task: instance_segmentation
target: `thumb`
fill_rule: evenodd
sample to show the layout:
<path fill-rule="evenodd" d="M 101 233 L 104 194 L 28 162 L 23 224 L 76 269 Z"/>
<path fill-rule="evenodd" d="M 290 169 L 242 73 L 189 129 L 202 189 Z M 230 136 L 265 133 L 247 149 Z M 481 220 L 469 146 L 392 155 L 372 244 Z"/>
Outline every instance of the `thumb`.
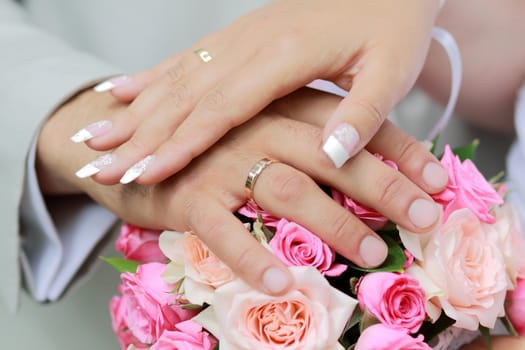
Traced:
<path fill-rule="evenodd" d="M 373 63 L 369 61 L 354 77 L 349 93 L 340 103 L 324 127 L 323 136 L 324 142 L 322 149 L 330 158 L 337 168 L 342 167 L 346 161 L 359 152 L 377 132 L 393 107 L 406 93 L 412 84 L 411 76 L 403 76 L 395 66 L 394 70 L 386 64 L 389 60 L 381 60 Z"/>

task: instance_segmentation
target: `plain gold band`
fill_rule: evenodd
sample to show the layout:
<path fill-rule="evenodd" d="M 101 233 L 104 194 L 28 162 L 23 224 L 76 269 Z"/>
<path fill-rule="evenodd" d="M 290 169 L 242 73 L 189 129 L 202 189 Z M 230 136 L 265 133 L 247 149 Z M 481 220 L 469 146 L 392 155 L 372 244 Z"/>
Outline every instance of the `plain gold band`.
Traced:
<path fill-rule="evenodd" d="M 279 161 L 273 159 L 267 158 L 262 158 L 254 164 L 250 170 L 249 169 L 248 175 L 245 182 L 245 192 L 248 200 L 253 200 L 253 191 L 257 180 L 259 176 L 263 171 L 265 169 L 270 165 Z"/>

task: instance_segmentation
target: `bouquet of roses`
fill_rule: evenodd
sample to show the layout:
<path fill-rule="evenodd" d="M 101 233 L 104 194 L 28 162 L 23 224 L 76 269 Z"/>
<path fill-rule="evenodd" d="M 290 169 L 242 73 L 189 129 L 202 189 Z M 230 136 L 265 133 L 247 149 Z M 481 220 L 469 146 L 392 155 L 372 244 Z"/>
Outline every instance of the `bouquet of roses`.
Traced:
<path fill-rule="evenodd" d="M 484 179 L 470 159 L 475 148 L 474 144 L 453 150 L 447 145 L 440 161 L 449 173 L 449 183 L 445 190 L 433 197 L 442 207 L 441 221 L 433 231 L 423 235 L 412 233 L 391 223 L 374 210 L 363 206 L 335 190 L 328 189 L 334 199 L 361 219 L 382 236 L 389 246 L 389 254 L 383 265 L 375 269 L 363 269 L 339 256 L 313 233 L 293 222 L 272 216 L 250 202 L 239 211 L 255 238 L 288 266 L 296 282 L 291 291 L 279 297 L 269 296 L 255 290 L 239 279 L 193 233 L 157 232 L 124 225 L 116 247 L 124 253 L 126 259 L 106 259 L 121 271 L 120 295 L 113 298 L 110 304 L 113 327 L 123 350 L 143 349 L 160 350 L 189 349 L 296 349 L 300 350 L 365 349 L 450 349 L 450 339 L 461 333 L 483 334 L 490 343 L 488 333 L 500 318 L 511 333 L 525 334 L 525 255 L 525 247 L 517 215 L 510 204 L 504 202 L 505 185 Z M 395 163 L 384 160 L 393 167 Z"/>

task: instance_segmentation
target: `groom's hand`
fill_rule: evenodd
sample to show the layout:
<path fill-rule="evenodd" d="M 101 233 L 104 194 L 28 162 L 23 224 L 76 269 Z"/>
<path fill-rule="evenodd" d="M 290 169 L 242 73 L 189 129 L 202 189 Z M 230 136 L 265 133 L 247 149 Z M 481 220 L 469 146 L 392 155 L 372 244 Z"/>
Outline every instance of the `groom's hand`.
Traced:
<path fill-rule="evenodd" d="M 387 253 L 386 245 L 375 233 L 347 210 L 337 204 L 317 186 L 318 182 L 337 189 L 364 204 L 376 209 L 389 218 L 413 231 L 424 232 L 434 225 L 438 217 L 438 210 L 428 194 L 407 178 L 411 172 L 428 164 L 440 164 L 419 143 L 404 134 L 390 124 L 386 124 L 371 144 L 375 151 L 383 153 L 397 161 L 401 172 L 393 170 L 368 151 L 362 151 L 341 169 L 326 167 L 330 160 L 321 154 L 313 157 L 322 129 L 314 124 L 322 125 L 339 101 L 332 96 L 315 92 L 299 93 L 276 103 L 248 123 L 231 131 L 219 143 L 197 158 L 181 172 L 159 184 L 150 186 L 132 185 L 103 186 L 89 179 L 79 180 L 73 173 L 83 164 L 99 155 L 82 144 L 70 145 L 68 137 L 78 124 L 91 121 L 102 114 L 110 117 L 125 107 L 107 96 L 89 92 L 81 94 L 60 109 L 44 126 L 38 142 L 38 171 L 43 191 L 50 194 L 86 193 L 128 222 L 145 227 L 181 231 L 192 230 L 239 276 L 255 287 L 268 293 L 280 294 L 291 286 L 291 278 L 285 266 L 255 240 L 233 213 L 248 200 L 244 185 L 249 170 L 260 159 L 266 157 L 281 161 L 269 166 L 260 175 L 253 191 L 253 199 L 265 210 L 278 217 L 285 217 L 302 225 L 319 236 L 339 253 L 359 265 L 370 267 L 381 264 Z M 287 118 L 294 115 L 303 121 Z"/>

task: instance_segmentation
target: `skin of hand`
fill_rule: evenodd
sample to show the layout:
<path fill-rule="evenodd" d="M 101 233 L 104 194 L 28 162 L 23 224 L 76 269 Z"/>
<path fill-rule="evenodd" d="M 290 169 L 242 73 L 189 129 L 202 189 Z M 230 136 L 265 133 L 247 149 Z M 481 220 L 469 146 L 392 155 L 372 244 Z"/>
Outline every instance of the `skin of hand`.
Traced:
<path fill-rule="evenodd" d="M 523 43 L 525 2 L 517 0 L 505 1 L 476 0 L 452 1 L 447 1 L 437 20 L 437 24 L 450 32 L 458 43 L 463 61 L 463 72 L 462 85 L 456 110 L 460 116 L 476 125 L 493 131 L 508 132 L 513 130 L 514 105 L 518 88 L 525 83 L 525 47 Z M 438 101 L 445 103 L 450 91 L 450 70 L 447 57 L 439 45 L 433 43 L 423 70 L 417 84 Z"/>
<path fill-rule="evenodd" d="M 379 265 L 386 256 L 386 247 L 376 234 L 348 211 L 337 204 L 321 190 L 316 183 L 322 183 L 337 189 L 364 204 L 377 209 L 396 222 L 416 232 L 424 232 L 432 227 L 438 218 L 437 208 L 428 195 L 415 184 L 423 182 L 420 176 L 409 181 L 411 174 L 420 174 L 424 165 L 439 163 L 421 144 L 386 122 L 369 145 L 370 151 L 362 151 L 340 169 L 325 166 L 331 161 L 323 154 L 312 156 L 316 140 L 322 133 L 321 127 L 340 101 L 336 96 L 305 90 L 276 102 L 251 121 L 231 131 L 212 148 L 197 158 L 181 172 L 158 184 L 147 186 L 137 184 L 104 186 L 90 179 L 81 180 L 73 175 L 73 171 L 86 160 L 96 156 L 96 152 L 82 144 L 70 145 L 67 136 L 81 124 L 92 121 L 97 114 L 116 114 L 126 107 L 108 94 L 98 94 L 92 91 L 83 92 L 60 108 L 44 125 L 37 146 L 37 171 L 42 191 L 48 195 L 87 194 L 126 221 L 144 227 L 181 231 L 192 230 L 208 245 L 213 252 L 251 285 L 268 293 L 278 294 L 287 290 L 291 284 L 291 278 L 287 270 L 274 256 L 253 239 L 244 226 L 231 214 L 247 201 L 244 184 L 249 169 L 261 158 L 268 157 L 282 161 L 266 168 L 259 177 L 253 193 L 254 200 L 265 210 L 275 215 L 295 221 L 318 235 L 341 254 L 363 267 Z M 397 161 L 400 171 L 395 171 L 369 152 L 382 152 L 387 158 Z M 293 120 L 288 115 L 301 116 Z"/>
<path fill-rule="evenodd" d="M 491 342 L 492 340 L 492 350 L 525 350 L 525 338 L 517 336 L 493 336 Z M 472 343 L 466 345 L 461 348 L 463 350 L 487 350 L 489 349 L 484 340 L 479 338 Z"/>
<path fill-rule="evenodd" d="M 422 66 L 429 46 L 431 29 L 438 11 L 438 1 L 405 0 L 402 4 L 388 0 L 365 1 L 359 0 L 282 0 L 272 2 L 256 11 L 240 18 L 225 28 L 204 38 L 193 47 L 167 60 L 156 67 L 132 78 L 117 80 L 126 83 L 113 89 L 113 94 L 123 100 L 133 100 L 130 106 L 112 119 L 112 126 L 88 141 L 89 147 L 100 151 L 114 149 L 115 162 L 99 173 L 95 180 L 103 184 L 115 184 L 132 165 L 150 155 L 147 169 L 135 180 L 145 185 L 157 183 L 179 171 L 231 129 L 247 121 L 274 100 L 291 92 L 318 78 L 329 80 L 350 91 L 348 97 L 341 101 L 328 120 L 312 154 L 327 152 L 338 167 L 364 147 L 380 127 L 390 110 L 411 88 Z M 203 47 L 213 58 L 205 64 L 194 51 Z"/>

